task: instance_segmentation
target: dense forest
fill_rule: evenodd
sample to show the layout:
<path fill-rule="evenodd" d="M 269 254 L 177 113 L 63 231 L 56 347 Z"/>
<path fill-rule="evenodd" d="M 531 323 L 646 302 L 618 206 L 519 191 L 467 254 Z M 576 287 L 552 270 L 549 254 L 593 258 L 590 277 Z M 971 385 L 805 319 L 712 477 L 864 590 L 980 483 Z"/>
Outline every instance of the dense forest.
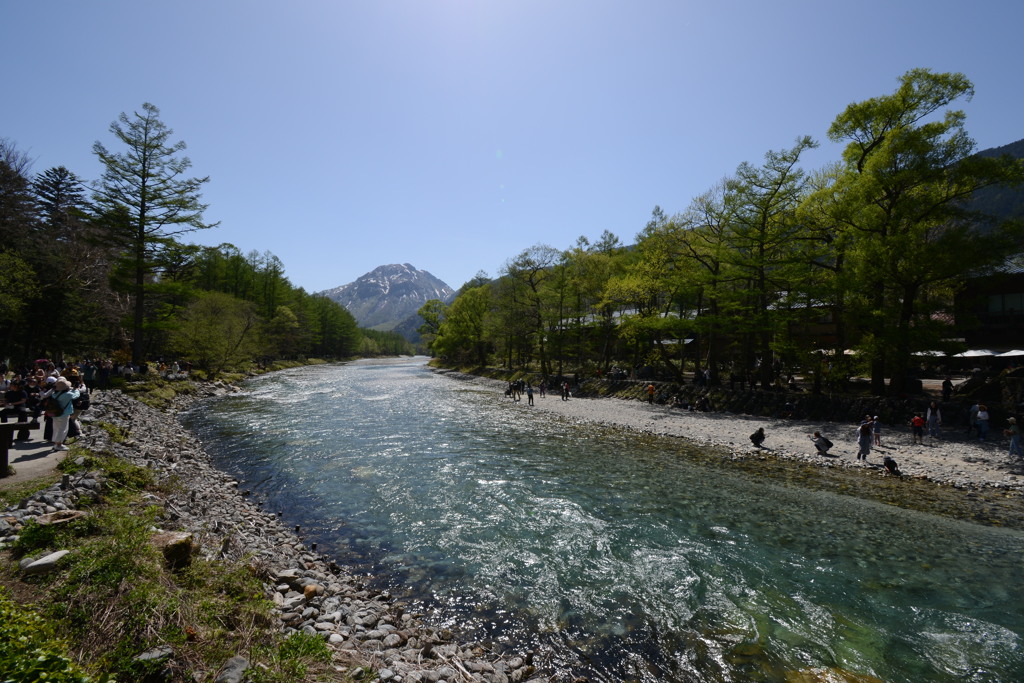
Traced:
<path fill-rule="evenodd" d="M 544 375 L 633 373 L 675 381 L 693 378 L 714 383 L 726 373 L 772 387 L 785 369 L 811 377 L 817 390 L 855 375 L 870 377 L 874 394 L 903 393 L 923 352 L 964 350 L 958 327 L 970 323 L 969 310 L 957 310 L 957 296 L 969 274 L 986 273 L 1020 252 L 1021 221 L 993 215 L 972 198 L 986 188 L 1001 199 L 1019 195 L 1024 163 L 1009 154 L 980 155 L 966 131 L 964 114 L 951 105 L 973 96 L 973 85 L 962 75 L 917 69 L 902 76 L 896 92 L 849 105 L 830 125 L 828 138 L 845 145 L 841 159 L 811 174 L 800 169 L 800 156 L 817 142 L 801 136 L 791 148 L 768 152 L 760 165 L 741 163 L 735 173 L 694 199 L 687 209 L 671 217 L 658 208 L 629 248 L 607 230 L 594 244 L 584 236 L 566 250 L 538 244 L 509 259 L 496 280 L 481 277 L 463 287 L 450 306 L 434 300 L 421 308 L 422 332 L 433 353 L 452 365 L 498 364 Z"/>
<path fill-rule="evenodd" d="M 210 373 L 275 358 L 338 358 L 412 353 L 412 347 L 401 335 L 359 329 L 354 318 L 344 307 L 289 283 L 282 263 L 270 253 L 242 253 L 230 243 L 208 248 L 182 242 L 183 235 L 217 227 L 203 222 L 200 189 L 208 178 L 186 178 L 190 160 L 183 155 L 184 143 L 171 141 L 172 131 L 160 120 L 158 108 L 148 103 L 132 115 L 123 114 L 109 128 L 121 147 L 111 150 L 97 142 L 92 149 L 104 165 L 103 177 L 88 183 L 61 165 L 33 174 L 29 157 L 12 141 L 0 138 L 0 340 L 1 360 L 23 362 L 42 357 L 58 359 L 107 358 L 140 364 L 148 360 L 184 360 Z"/>

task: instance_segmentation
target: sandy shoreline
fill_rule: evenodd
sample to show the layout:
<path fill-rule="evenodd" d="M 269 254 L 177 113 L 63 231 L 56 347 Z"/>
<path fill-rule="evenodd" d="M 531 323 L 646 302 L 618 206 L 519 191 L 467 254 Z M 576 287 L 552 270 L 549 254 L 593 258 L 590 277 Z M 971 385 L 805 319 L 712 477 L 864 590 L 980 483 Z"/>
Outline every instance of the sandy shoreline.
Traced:
<path fill-rule="evenodd" d="M 881 436 L 882 447 L 874 447 L 867 462 L 857 460 L 856 425 L 775 419 L 729 413 L 691 412 L 643 401 L 612 398 L 574 398 L 564 401 L 557 395 L 542 397 L 535 391 L 535 406 L 528 406 L 525 395 L 515 409 L 546 411 L 577 422 L 615 426 L 651 434 L 685 439 L 699 445 L 723 448 L 738 456 L 759 456 L 766 451 L 780 457 L 796 459 L 820 465 L 859 468 L 882 472 L 882 458 L 887 455 L 896 460 L 904 476 L 965 488 L 992 488 L 1024 493 L 1024 462 L 1008 455 L 1008 440 L 1001 436 L 1003 425 L 994 425 L 988 441 L 983 443 L 968 437 L 961 427 L 943 428 L 941 438 L 935 439 L 925 436 L 925 445 L 914 445 L 909 426 L 884 426 Z M 446 372 L 448 376 L 495 389 L 495 401 L 513 402 L 504 396 L 505 381 Z M 834 442 L 829 458 L 818 455 L 808 436 L 817 430 Z M 754 448 L 748 436 L 761 426 L 767 434 L 763 451 Z"/>

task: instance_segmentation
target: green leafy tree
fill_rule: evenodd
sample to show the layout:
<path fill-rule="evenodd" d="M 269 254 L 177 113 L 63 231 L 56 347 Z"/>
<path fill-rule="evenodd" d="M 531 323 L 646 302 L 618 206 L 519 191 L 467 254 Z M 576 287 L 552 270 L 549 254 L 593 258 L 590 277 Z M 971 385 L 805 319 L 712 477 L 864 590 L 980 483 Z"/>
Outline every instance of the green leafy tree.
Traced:
<path fill-rule="evenodd" d="M 949 108 L 954 102 L 971 99 L 975 88 L 963 74 L 914 69 L 903 75 L 895 93 L 852 104 L 836 118 L 827 133 L 834 142 L 847 141 L 841 170 L 833 183 L 815 193 L 809 201 L 816 203 L 815 213 L 827 217 L 846 234 L 846 262 L 858 289 L 850 296 L 850 313 L 864 332 L 858 346 L 870 359 L 872 390 L 884 395 L 887 375 L 894 393 L 903 392 L 913 351 L 931 349 L 948 331 L 933 314 L 937 305 L 947 305 L 950 293 L 961 283 L 966 272 L 1001 262 L 1014 248 L 1014 232 L 1007 223 L 993 225 L 987 230 L 978 230 L 979 217 L 969 212 L 966 201 L 979 189 L 1002 183 L 1020 183 L 1024 177 L 1024 163 L 1008 158 L 984 158 L 973 155 L 975 144 L 965 131 L 965 112 Z"/>
<path fill-rule="evenodd" d="M 553 307 L 546 291 L 556 273 L 554 269 L 561 256 L 559 251 L 547 245 L 539 244 L 525 250 L 506 263 L 503 274 L 509 288 L 509 300 L 515 309 L 512 315 L 523 320 L 525 328 L 517 334 L 517 339 L 527 348 L 537 348 L 542 375 L 549 375 L 550 371 L 545 331 L 546 322 L 557 318 L 557 307 Z"/>
<path fill-rule="evenodd" d="M 146 287 L 157 270 L 161 252 L 174 242 L 175 235 L 216 226 L 205 222 L 202 215 L 207 206 L 201 202 L 201 188 L 210 178 L 184 177 L 191 165 L 189 158 L 179 154 L 187 147 L 183 141 L 171 142 L 173 131 L 160 120 L 158 107 L 145 102 L 131 117 L 124 113 L 110 127 L 110 131 L 128 151 L 114 153 L 97 140 L 92 149 L 105 168 L 101 178 L 93 184 L 93 200 L 99 211 L 107 216 L 114 243 L 124 248 L 126 268 L 131 275 L 131 292 L 134 299 L 132 322 L 132 360 L 141 363 L 144 355 L 144 327 L 147 315 Z"/>
<path fill-rule="evenodd" d="M 302 336 L 302 329 L 298 318 L 289 306 L 279 305 L 275 314 L 269 322 L 267 330 L 269 337 L 269 342 L 275 352 L 279 355 L 287 355 L 301 346 Z"/>
<path fill-rule="evenodd" d="M 735 176 L 726 182 L 726 198 L 733 208 L 727 237 L 730 248 L 725 258 L 727 276 L 737 284 L 737 297 L 733 298 L 733 328 L 749 340 L 747 344 L 761 360 L 759 370 L 761 383 L 767 387 L 773 381 L 773 357 L 791 324 L 807 307 L 793 308 L 808 270 L 806 252 L 802 247 L 809 243 L 806 232 L 795 216 L 805 188 L 803 171 L 797 166 L 802 152 L 818 145 L 808 137 L 802 137 L 791 149 L 767 152 L 764 165 L 758 167 L 745 163 L 740 165 Z"/>
<path fill-rule="evenodd" d="M 571 334 L 564 349 L 560 347 L 557 355 L 559 375 L 563 373 L 563 362 L 566 358 L 566 352 L 570 353 L 577 367 L 583 367 L 588 360 L 593 360 L 604 370 L 608 370 L 611 341 L 610 333 L 614 328 L 612 317 L 614 311 L 611 306 L 605 305 L 604 290 L 609 279 L 619 271 L 621 245 L 618 237 L 606 230 L 596 244 L 592 244 L 582 235 L 573 248 L 563 253 L 561 267 L 565 278 L 565 296 L 560 309 L 557 327 L 561 333 L 559 339 Z"/>
<path fill-rule="evenodd" d="M 38 217 L 38 209 L 31 191 L 30 171 L 31 162 L 27 154 L 17 149 L 16 145 L 6 138 L 0 138 L 0 230 L 5 246 L 23 250 L 31 246 L 32 233 Z"/>
<path fill-rule="evenodd" d="M 260 354 L 260 321 L 252 304 L 219 292 L 208 292 L 203 294 L 183 312 L 171 334 L 170 344 L 182 357 L 192 359 L 199 368 L 214 377 L 229 368 L 242 366 Z"/>
<path fill-rule="evenodd" d="M 436 355 L 460 363 L 471 362 L 482 366 L 486 364 L 490 344 L 487 335 L 487 320 L 491 305 L 490 284 L 464 290 L 448 307 L 444 321 L 440 325 L 433 347 Z"/>
<path fill-rule="evenodd" d="M 0 251 L 0 318 L 8 322 L 4 325 L 6 335 L 12 333 L 14 328 L 21 319 L 21 315 L 31 299 L 36 283 L 36 274 L 29 265 L 13 251 Z M 6 343 L 2 348 L 10 348 Z M 10 343 L 9 339 L 4 341 Z"/>
<path fill-rule="evenodd" d="M 433 341 L 437 338 L 448 307 L 444 302 L 438 299 L 431 299 L 426 302 L 418 309 L 417 313 L 423 321 L 421 325 L 417 328 L 417 332 L 421 335 L 421 339 L 428 349 L 432 350 Z"/>

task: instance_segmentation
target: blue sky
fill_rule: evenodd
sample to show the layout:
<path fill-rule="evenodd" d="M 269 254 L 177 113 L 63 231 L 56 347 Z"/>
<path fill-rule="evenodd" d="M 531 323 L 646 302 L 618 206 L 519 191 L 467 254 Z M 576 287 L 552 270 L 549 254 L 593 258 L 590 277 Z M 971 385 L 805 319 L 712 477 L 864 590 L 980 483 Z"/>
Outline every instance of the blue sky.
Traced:
<path fill-rule="evenodd" d="M 153 102 L 176 139 L 186 141 L 194 175 L 211 177 L 204 191 L 208 220 L 221 226 L 189 236 L 192 242 L 272 253 L 282 260 L 291 283 L 315 292 L 346 283 L 382 264 L 408 262 L 458 287 L 480 270 L 496 276 L 507 259 L 538 243 L 568 249 L 581 234 L 593 239 L 608 229 L 630 243 L 658 204 L 671 215 L 745 162 L 759 163 L 767 151 L 791 147 L 798 136 L 809 135 L 823 143 L 801 165 L 810 171 L 838 158 L 840 149 L 825 138 L 828 125 L 849 103 L 893 92 L 900 74 L 917 67 L 962 72 L 976 84 L 974 100 L 963 103 L 969 131 L 982 149 L 1024 139 L 1021 31 L 1024 3 L 1016 0 L 701 1 L 510 0 L 244 1 L 9 0 L 0 4 L 7 64 L 0 134 L 31 156 L 35 173 L 61 164 L 90 181 L 102 171 L 90 149 L 97 139 L 116 151 L 109 125 L 121 114 Z"/>

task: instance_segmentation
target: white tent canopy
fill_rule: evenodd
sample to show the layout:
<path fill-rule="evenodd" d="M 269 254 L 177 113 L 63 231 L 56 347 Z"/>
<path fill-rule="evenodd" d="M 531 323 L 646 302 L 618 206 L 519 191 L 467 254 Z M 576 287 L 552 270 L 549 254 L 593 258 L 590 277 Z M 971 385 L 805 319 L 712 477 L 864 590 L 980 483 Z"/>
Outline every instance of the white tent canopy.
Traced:
<path fill-rule="evenodd" d="M 997 357 L 1009 357 L 1024 356 L 1024 350 L 1015 349 L 1013 350 L 998 354 Z"/>
<path fill-rule="evenodd" d="M 986 349 L 978 349 L 974 350 L 969 350 L 952 356 L 955 358 L 988 357 L 997 356 L 997 354 L 993 351 Z"/>

